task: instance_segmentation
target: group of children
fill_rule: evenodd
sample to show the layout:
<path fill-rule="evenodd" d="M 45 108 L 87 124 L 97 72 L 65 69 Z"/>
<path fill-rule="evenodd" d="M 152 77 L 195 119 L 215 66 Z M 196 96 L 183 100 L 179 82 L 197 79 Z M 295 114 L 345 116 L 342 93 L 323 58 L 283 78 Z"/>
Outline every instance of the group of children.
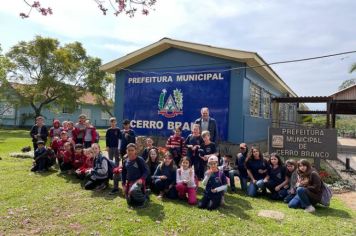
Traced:
<path fill-rule="evenodd" d="M 74 126 L 68 123 L 67 127 L 59 131 L 58 122 L 50 129 L 51 149 L 53 153 L 45 161 L 37 156 L 43 156 L 45 139 L 43 120 L 36 123 L 37 128 L 31 130 L 32 139 L 37 141 L 36 146 L 34 171 L 42 170 L 47 168 L 55 163 L 53 156 L 57 158 L 59 166 L 62 171 L 75 172 L 78 177 L 86 179 L 85 189 L 105 189 L 108 185 L 109 179 L 113 179 L 114 187 L 110 194 L 116 194 L 119 190 L 119 181 L 121 180 L 124 193 L 129 205 L 136 206 L 144 206 L 149 198 L 149 192 L 157 193 L 158 198 L 183 199 L 192 205 L 198 204 L 197 189 L 200 180 L 205 187 L 203 196 L 198 205 L 198 208 L 215 209 L 224 203 L 224 196 L 229 182 L 231 191 L 236 193 L 235 176 L 239 178 L 242 191 L 252 197 L 267 194 L 267 189 L 271 198 L 277 200 L 284 200 L 292 208 L 302 207 L 308 212 L 315 211 L 314 205 L 321 201 L 322 183 L 318 174 L 305 159 L 298 162 L 287 160 L 285 165 L 276 153 L 271 154 L 269 160 L 265 160 L 258 148 L 252 147 L 250 151 L 245 143 L 240 144 L 240 151 L 234 163 L 231 155 L 224 155 L 220 162 L 216 146 L 210 139 L 209 131 L 200 132 L 200 125 L 194 124 L 191 133 L 185 140 L 181 135 L 181 128 L 176 128 L 173 135 L 169 137 L 166 143 L 167 151 L 161 161 L 158 150 L 150 138 L 146 138 L 146 146 L 141 156 L 137 153 L 135 132 L 131 128 L 128 120 L 123 121 L 123 130 L 118 129 L 115 117 L 110 119 L 110 127 L 106 133 L 106 148 L 109 158 L 103 156 L 98 145 L 95 140 L 95 128 L 81 116 L 78 123 Z"/>

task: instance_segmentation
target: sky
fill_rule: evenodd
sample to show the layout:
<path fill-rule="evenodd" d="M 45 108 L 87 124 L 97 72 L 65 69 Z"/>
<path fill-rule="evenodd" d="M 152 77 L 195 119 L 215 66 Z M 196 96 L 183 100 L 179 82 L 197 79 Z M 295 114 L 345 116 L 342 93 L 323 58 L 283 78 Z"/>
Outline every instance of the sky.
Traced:
<path fill-rule="evenodd" d="M 62 44 L 78 41 L 82 43 L 88 55 L 101 58 L 104 64 L 155 42 L 165 37 L 219 47 L 256 52 L 268 63 L 326 55 L 350 51 L 356 51 L 356 32 L 355 28 L 356 16 L 356 0 L 312 0 L 308 1 L 296 0 L 193 0 L 157 0 L 157 3 L 147 17 L 139 14 L 132 18 L 122 14 L 116 17 L 107 0 L 103 3 L 108 9 L 108 13 L 105 17 L 98 8 L 94 0 L 41 0 L 41 5 L 45 7 L 50 6 L 53 10 L 53 15 L 44 17 L 33 11 L 28 19 L 19 18 L 19 12 L 27 12 L 30 8 L 21 0 L 12 0 L 0 5 L 0 43 L 4 53 L 20 41 L 31 41 L 37 34 L 46 37 L 57 38 Z M 356 53 L 339 56 L 296 63 L 276 65 L 272 66 L 275 71 L 289 86 L 298 96 L 326 96 L 335 92 L 342 82 L 349 79 L 356 78 L 356 73 L 349 74 L 350 66 L 356 62 Z M 312 109 L 326 109 L 323 104 L 307 104 Z"/>

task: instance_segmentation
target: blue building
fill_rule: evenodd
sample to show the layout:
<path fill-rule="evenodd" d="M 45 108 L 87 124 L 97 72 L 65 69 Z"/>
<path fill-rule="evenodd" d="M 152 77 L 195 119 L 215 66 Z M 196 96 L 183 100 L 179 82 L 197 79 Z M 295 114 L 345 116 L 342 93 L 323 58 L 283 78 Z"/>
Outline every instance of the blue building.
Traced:
<path fill-rule="evenodd" d="M 130 119 L 132 126 L 139 135 L 168 136 L 173 128 L 178 125 L 182 126 L 186 134 L 190 131 L 191 123 L 200 116 L 200 107 L 208 107 L 210 111 L 210 116 L 217 120 L 220 137 L 220 140 L 235 143 L 245 142 L 249 143 L 266 142 L 268 135 L 268 127 L 272 125 L 272 120 L 296 121 L 296 105 L 292 104 L 273 105 L 271 101 L 272 97 L 281 97 L 286 96 L 295 97 L 296 95 L 288 86 L 257 53 L 216 47 L 194 43 L 164 38 L 159 41 L 103 65 L 100 69 L 116 75 L 116 85 L 114 113 L 118 120 Z M 277 105 L 279 109 L 273 109 Z"/>
<path fill-rule="evenodd" d="M 46 126 L 51 126 L 54 119 L 60 120 L 61 122 L 65 121 L 69 121 L 77 122 L 78 118 L 80 114 L 86 114 L 88 119 L 90 119 L 93 125 L 97 127 L 109 127 L 109 119 L 110 117 L 108 113 L 102 110 L 102 108 L 97 102 L 93 94 L 87 93 L 80 97 L 77 103 L 78 105 L 77 109 L 73 112 L 69 112 L 65 107 L 59 107 L 43 108 L 41 113 L 45 120 Z M 34 125 L 34 112 L 32 108 L 28 104 L 28 106 L 23 105 L 21 106 L 12 105 L 9 101 L 4 100 L 0 100 L 0 126 L 17 127 L 26 127 Z M 7 96 L 11 99 L 16 99 L 16 91 L 10 89 L 10 91 L 6 91 L 12 96 Z M 22 86 L 24 85 L 12 83 L 11 86 Z"/>

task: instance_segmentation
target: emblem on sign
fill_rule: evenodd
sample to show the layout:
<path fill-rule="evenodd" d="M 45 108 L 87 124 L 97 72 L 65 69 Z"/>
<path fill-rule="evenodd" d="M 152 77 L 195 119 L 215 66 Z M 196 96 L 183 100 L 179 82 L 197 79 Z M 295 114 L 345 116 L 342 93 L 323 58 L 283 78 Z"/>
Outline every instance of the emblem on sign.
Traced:
<path fill-rule="evenodd" d="M 172 118 L 179 115 L 183 115 L 183 110 L 182 112 L 183 106 L 183 95 L 181 91 L 182 90 L 177 89 L 173 90 L 173 97 L 171 93 L 165 101 L 165 98 L 167 93 L 167 89 L 162 89 L 161 93 L 159 97 L 158 107 L 159 109 L 158 114 L 162 115 L 167 118 Z"/>

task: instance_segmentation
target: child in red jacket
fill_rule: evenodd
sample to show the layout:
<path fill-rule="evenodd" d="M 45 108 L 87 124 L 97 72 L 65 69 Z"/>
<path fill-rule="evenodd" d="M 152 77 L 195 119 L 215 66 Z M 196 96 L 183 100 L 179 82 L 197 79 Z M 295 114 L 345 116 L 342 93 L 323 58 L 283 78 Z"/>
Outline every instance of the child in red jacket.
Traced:
<path fill-rule="evenodd" d="M 81 179 L 84 179 L 86 175 L 86 174 L 89 170 L 93 168 L 94 156 L 94 152 L 91 147 L 86 149 L 84 149 L 84 153 L 85 159 L 84 163 L 76 170 L 77 177 Z"/>
<path fill-rule="evenodd" d="M 68 171 L 72 169 L 73 168 L 72 163 L 74 154 L 72 145 L 70 142 L 66 142 L 64 145 L 64 151 L 62 151 L 60 152 L 60 156 L 62 159 L 62 163 L 60 164 L 60 168 L 62 172 L 64 171 Z"/>
<path fill-rule="evenodd" d="M 86 120 L 85 123 L 86 129 L 85 127 L 84 142 L 84 147 L 87 148 L 91 147 L 92 144 L 95 143 L 97 134 L 96 132 L 96 128 L 91 124 L 90 120 Z"/>
<path fill-rule="evenodd" d="M 51 127 L 49 132 L 50 142 L 51 144 L 57 137 L 59 140 L 60 135 L 62 131 L 61 125 L 59 120 L 54 120 L 53 123 L 53 127 Z"/>
<path fill-rule="evenodd" d="M 74 169 L 76 170 L 82 166 L 85 162 L 86 157 L 85 156 L 83 152 L 83 146 L 81 144 L 77 144 L 76 143 L 75 148 L 74 156 L 72 164 Z"/>

